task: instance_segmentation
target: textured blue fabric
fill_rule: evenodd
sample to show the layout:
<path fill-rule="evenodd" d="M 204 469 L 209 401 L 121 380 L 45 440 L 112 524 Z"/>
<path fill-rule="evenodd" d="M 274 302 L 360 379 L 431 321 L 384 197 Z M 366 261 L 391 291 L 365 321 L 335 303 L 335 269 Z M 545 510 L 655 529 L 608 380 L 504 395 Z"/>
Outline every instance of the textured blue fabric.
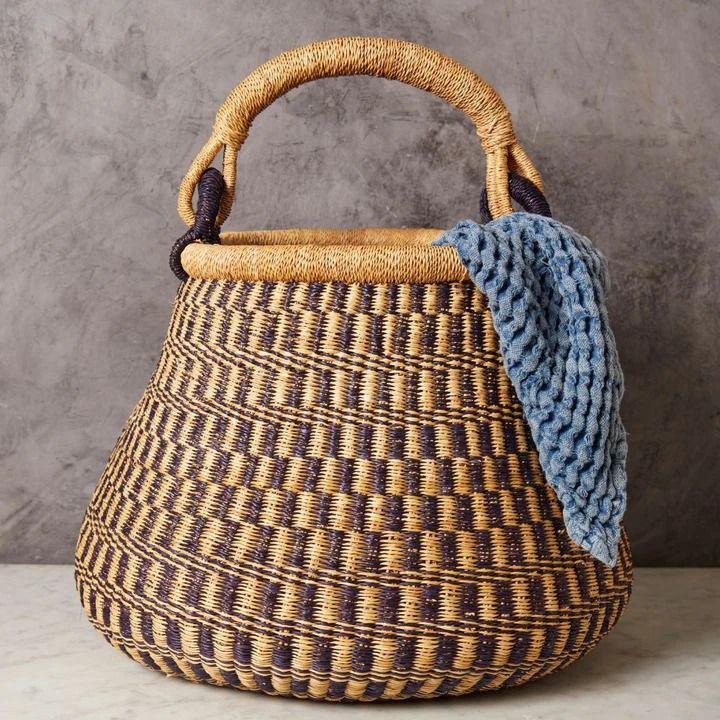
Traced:
<path fill-rule="evenodd" d="M 508 374 L 524 409 L 545 476 L 559 497 L 569 537 L 605 564 L 614 565 L 617 557 L 621 521 L 626 505 L 626 434 L 619 415 L 623 379 L 606 309 L 607 266 L 603 258 L 587 239 L 554 219 L 526 213 L 513 213 L 481 226 L 471 221 L 461 222 L 438 238 L 434 244 L 455 246 L 472 279 L 487 297 Z"/>

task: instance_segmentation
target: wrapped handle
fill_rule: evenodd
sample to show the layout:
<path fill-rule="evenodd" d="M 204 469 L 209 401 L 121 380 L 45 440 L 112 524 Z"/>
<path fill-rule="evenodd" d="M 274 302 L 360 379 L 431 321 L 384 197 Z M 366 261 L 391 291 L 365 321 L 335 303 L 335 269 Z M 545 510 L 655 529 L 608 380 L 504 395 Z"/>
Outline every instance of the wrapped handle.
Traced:
<path fill-rule="evenodd" d="M 352 75 L 368 75 L 397 80 L 432 93 L 466 113 L 474 123 L 486 156 L 486 183 L 491 214 L 494 218 L 512 212 L 508 183 L 508 169 L 528 179 L 542 191 L 542 180 L 539 173 L 515 138 L 509 112 L 493 88 L 472 71 L 441 53 L 411 42 L 379 37 L 341 37 L 310 44 L 281 54 L 261 65 L 236 86 L 218 110 L 212 134 L 194 160 L 180 186 L 177 208 L 181 217 L 189 227 L 196 221 L 191 197 L 204 171 L 224 147 L 223 174 L 226 187 L 217 221 L 218 226 L 226 219 L 232 206 L 236 181 L 237 152 L 247 137 L 251 123 L 260 112 L 291 89 L 313 79 Z"/>

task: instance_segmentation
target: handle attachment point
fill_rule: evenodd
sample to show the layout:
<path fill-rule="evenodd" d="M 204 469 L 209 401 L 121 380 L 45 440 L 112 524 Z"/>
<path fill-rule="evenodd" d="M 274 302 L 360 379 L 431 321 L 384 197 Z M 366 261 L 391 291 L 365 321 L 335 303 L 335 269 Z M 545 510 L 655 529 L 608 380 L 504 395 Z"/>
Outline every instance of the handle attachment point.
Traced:
<path fill-rule="evenodd" d="M 510 171 L 509 176 L 509 189 L 511 198 L 519 204 L 526 212 L 552 218 L 549 204 L 543 192 L 530 180 Z M 480 200 L 480 223 L 484 224 L 491 221 L 492 217 L 489 206 L 487 188 L 483 187 Z"/>
<path fill-rule="evenodd" d="M 226 187 L 222 173 L 214 167 L 210 167 L 203 172 L 197 185 L 198 191 L 197 211 L 192 227 L 181 237 L 176 240 L 170 252 L 169 264 L 173 272 L 179 280 L 183 281 L 187 279 L 188 275 L 182 266 L 181 257 L 183 250 L 191 243 L 200 241 L 210 244 L 219 244 L 220 227 L 215 224 Z"/>

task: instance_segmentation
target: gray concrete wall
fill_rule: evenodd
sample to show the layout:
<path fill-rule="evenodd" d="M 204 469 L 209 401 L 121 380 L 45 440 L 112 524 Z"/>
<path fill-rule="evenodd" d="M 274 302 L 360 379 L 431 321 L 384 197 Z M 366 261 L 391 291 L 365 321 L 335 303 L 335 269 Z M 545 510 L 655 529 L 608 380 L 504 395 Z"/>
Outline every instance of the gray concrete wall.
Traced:
<path fill-rule="evenodd" d="M 215 108 L 238 80 L 271 55 L 309 41 L 341 34 L 379 34 L 416 40 L 444 51 L 478 71 L 500 90 L 513 114 L 519 136 L 543 172 L 555 215 L 591 237 L 609 258 L 614 282 L 611 310 L 628 384 L 623 413 L 630 435 L 630 508 L 627 522 L 638 564 L 715 564 L 720 557 L 720 379 L 717 368 L 720 345 L 720 194 L 720 3 L 715 0 L 510 1 L 466 0 L 196 2 L 178 1 L 5 0 L 0 11 L 0 224 L 0 559 L 7 561 L 69 562 L 81 514 L 112 445 L 152 371 L 165 333 L 176 282 L 167 268 L 168 247 L 183 228 L 174 210 L 178 182 L 211 126 Z M 475 213 L 484 164 L 469 121 L 423 92 L 385 81 L 355 78 L 329 80 L 294 91 L 259 117 L 240 157 L 238 199 L 229 228 L 327 224 L 449 225 Z"/>

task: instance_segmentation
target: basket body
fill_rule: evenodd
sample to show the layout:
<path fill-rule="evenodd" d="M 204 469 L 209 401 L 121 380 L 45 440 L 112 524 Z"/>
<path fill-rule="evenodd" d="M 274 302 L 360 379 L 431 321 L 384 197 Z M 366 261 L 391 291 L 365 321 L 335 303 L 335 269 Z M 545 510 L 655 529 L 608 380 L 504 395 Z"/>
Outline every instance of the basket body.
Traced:
<path fill-rule="evenodd" d="M 197 681 L 299 697 L 365 700 L 453 695 L 520 684 L 562 668 L 592 648 L 617 620 L 631 593 L 631 559 L 624 534 L 617 566 L 608 568 L 569 541 L 557 498 L 543 477 L 521 406 L 506 375 L 485 297 L 468 281 L 406 283 L 259 281 L 191 278 L 181 286 L 157 370 L 122 433 L 87 510 L 77 547 L 76 578 L 84 607 L 96 628 L 114 645 L 148 667 Z"/>

